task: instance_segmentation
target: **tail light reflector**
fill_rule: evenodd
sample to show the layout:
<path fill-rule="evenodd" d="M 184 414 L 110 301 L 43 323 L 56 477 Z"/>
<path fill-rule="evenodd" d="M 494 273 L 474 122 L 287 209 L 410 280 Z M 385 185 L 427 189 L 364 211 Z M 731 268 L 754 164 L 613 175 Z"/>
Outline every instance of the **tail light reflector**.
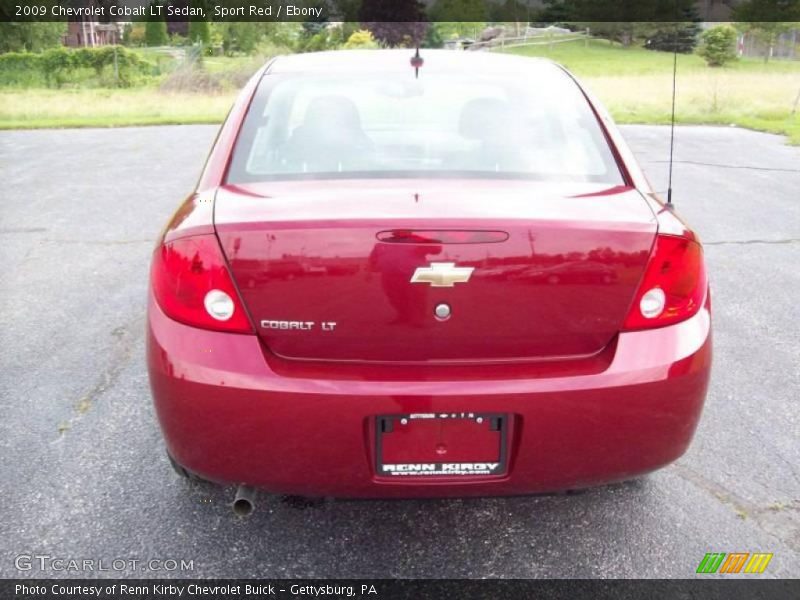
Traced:
<path fill-rule="evenodd" d="M 682 237 L 667 235 L 658 235 L 645 273 L 631 307 L 623 325 L 623 330 L 634 330 L 655 328 L 673 324 L 689 318 L 697 313 L 701 307 L 706 296 L 708 284 L 702 249 L 699 243 Z"/>
<path fill-rule="evenodd" d="M 216 237 L 210 233 L 176 240 L 161 245 L 154 253 L 151 270 L 151 286 L 157 302 L 165 314 L 176 321 L 195 327 L 219 331 L 242 333 L 252 333 L 252 328 L 237 291 L 232 281 Z"/>

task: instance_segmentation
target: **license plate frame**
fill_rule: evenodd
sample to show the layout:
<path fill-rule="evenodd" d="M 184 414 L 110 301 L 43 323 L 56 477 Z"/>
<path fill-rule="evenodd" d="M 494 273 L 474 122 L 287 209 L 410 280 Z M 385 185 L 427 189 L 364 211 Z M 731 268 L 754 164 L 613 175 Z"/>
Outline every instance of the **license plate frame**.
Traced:
<path fill-rule="evenodd" d="M 420 477 L 428 479 L 473 477 L 474 478 L 493 478 L 505 476 L 507 472 L 508 438 L 510 415 L 505 413 L 465 412 L 415 413 L 381 415 L 375 416 L 375 472 L 378 477 L 389 479 L 403 479 L 407 477 Z M 391 450 L 385 442 L 386 436 L 396 432 L 395 427 L 416 427 L 437 429 L 440 436 L 446 427 L 450 429 L 449 435 L 453 436 L 453 429 L 469 429 L 470 420 L 474 426 L 473 434 L 483 437 L 484 447 L 489 448 L 494 444 L 487 436 L 487 432 L 496 437 L 497 449 L 496 456 L 476 456 L 474 460 L 429 460 L 398 462 L 384 460 L 384 450 Z M 453 438 L 446 435 L 442 437 L 449 443 L 453 442 Z M 453 423 L 459 425 L 447 425 Z"/>

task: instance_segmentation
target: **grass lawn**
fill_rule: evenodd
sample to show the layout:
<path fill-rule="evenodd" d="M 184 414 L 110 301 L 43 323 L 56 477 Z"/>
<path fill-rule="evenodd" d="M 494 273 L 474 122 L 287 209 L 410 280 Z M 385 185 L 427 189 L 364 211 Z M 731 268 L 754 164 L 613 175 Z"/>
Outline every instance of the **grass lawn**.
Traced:
<path fill-rule="evenodd" d="M 677 117 L 678 123 L 733 125 L 787 135 L 791 143 L 800 144 L 800 113 L 791 116 L 792 105 L 800 89 L 800 61 L 771 61 L 767 64 L 757 59 L 741 60 L 725 68 L 710 69 L 699 56 L 678 55 Z M 233 91 L 215 94 L 165 93 L 153 87 L 126 90 L 91 89 L 29 90 L 0 89 L 0 128 L 26 128 L 198 123 L 218 123 L 223 119 L 235 95 Z M 587 46 L 583 41 L 541 46 L 527 46 L 500 50 L 522 55 L 547 57 L 568 67 L 604 102 L 619 123 L 665 124 L 669 122 L 672 87 L 672 54 L 624 47 L 593 39 Z M 205 67 L 212 73 L 255 68 L 254 59 L 214 57 L 205 59 Z"/>
<path fill-rule="evenodd" d="M 215 94 L 163 93 L 153 87 L 125 90 L 91 89 L 59 90 L 0 90 L 0 129 L 12 129 L 70 127 L 94 127 L 202 123 L 221 123 L 234 100 L 235 93 Z"/>
<path fill-rule="evenodd" d="M 679 123 L 733 125 L 787 135 L 791 143 L 800 145 L 800 112 L 791 116 L 793 103 L 800 89 L 800 61 L 771 61 L 766 64 L 761 59 L 743 59 L 723 68 L 709 68 L 698 55 L 678 55 L 676 118 Z M 569 68 L 608 108 L 618 123 L 664 124 L 670 122 L 673 58 L 671 54 L 635 48 L 625 48 L 600 40 L 591 40 L 587 48 L 583 41 L 543 46 L 529 46 L 509 48 L 503 51 L 517 54 L 549 58 Z"/>

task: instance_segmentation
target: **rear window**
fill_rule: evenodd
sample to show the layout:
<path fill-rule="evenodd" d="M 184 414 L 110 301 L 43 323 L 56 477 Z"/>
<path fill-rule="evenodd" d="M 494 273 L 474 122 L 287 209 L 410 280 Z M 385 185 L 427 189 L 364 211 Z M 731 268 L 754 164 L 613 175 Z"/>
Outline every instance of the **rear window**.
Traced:
<path fill-rule="evenodd" d="M 275 180 L 399 177 L 466 177 L 622 183 L 620 172 L 592 110 L 576 84 L 559 69 L 541 67 L 527 74 L 492 76 L 465 73 L 422 72 L 419 79 L 403 74 L 391 73 L 266 75 L 261 83 L 239 135 L 228 176 L 229 183 Z"/>

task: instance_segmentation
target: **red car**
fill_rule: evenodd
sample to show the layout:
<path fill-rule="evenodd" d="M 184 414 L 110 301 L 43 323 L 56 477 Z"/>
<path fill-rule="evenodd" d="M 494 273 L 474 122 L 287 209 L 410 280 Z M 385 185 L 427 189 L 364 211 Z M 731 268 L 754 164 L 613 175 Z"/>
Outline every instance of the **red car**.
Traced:
<path fill-rule="evenodd" d="M 420 61 L 404 50 L 305 54 L 274 59 L 256 74 L 242 91 L 219 134 L 197 187 L 172 217 L 153 256 L 148 311 L 148 366 L 155 406 L 173 465 L 183 474 L 285 494 L 348 497 L 467 496 L 521 494 L 578 488 L 633 478 L 673 462 L 687 450 L 700 417 L 711 369 L 710 297 L 702 248 L 695 234 L 656 197 L 607 114 L 566 71 L 551 62 L 491 53 L 424 50 Z"/>

